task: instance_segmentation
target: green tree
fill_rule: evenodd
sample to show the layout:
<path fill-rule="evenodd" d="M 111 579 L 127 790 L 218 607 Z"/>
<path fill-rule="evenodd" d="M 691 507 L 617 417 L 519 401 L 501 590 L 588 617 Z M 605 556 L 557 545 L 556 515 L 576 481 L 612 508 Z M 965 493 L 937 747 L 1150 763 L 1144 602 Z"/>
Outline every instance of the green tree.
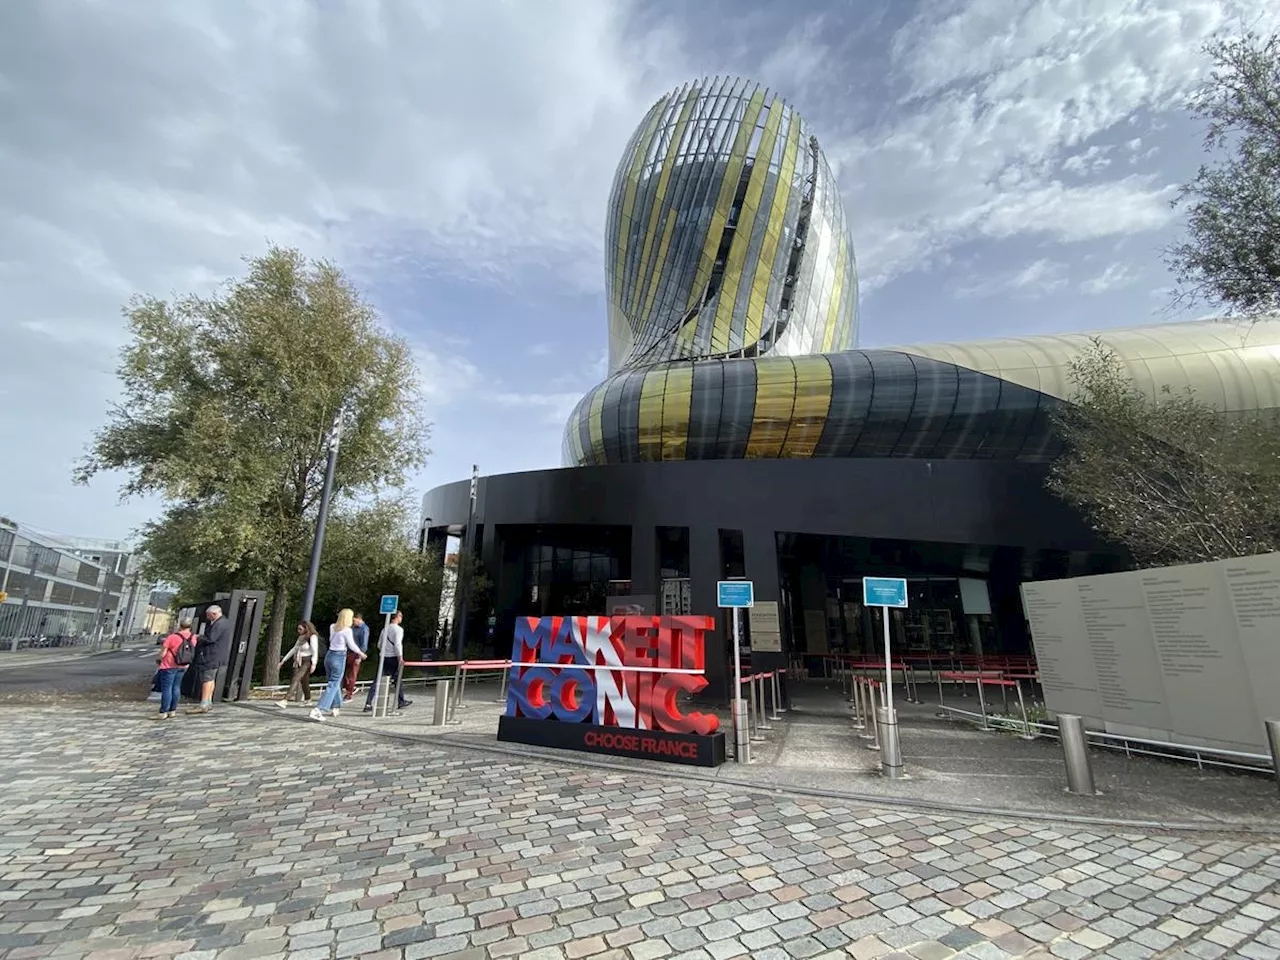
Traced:
<path fill-rule="evenodd" d="M 1066 450 L 1051 468 L 1048 489 L 1082 512 L 1098 534 L 1125 547 L 1144 565 L 1206 561 L 1280 550 L 1280 442 L 1274 419 L 1264 415 L 1227 417 L 1198 400 L 1191 392 L 1176 393 L 1166 388 L 1153 398 L 1136 388 L 1122 361 L 1096 338 L 1088 351 L 1071 363 L 1074 396 L 1055 416 Z"/>
<path fill-rule="evenodd" d="M 404 473 L 426 457 L 427 426 L 419 414 L 417 377 L 407 344 L 386 332 L 375 313 L 336 266 L 273 245 L 264 256 L 246 259 L 247 272 L 211 297 L 136 298 L 125 308 L 133 339 L 123 350 L 118 370 L 124 399 L 113 405 L 75 474 L 82 484 L 105 469 L 127 472 L 121 495 L 159 494 L 167 501 L 163 516 L 143 528 L 141 545 L 157 575 L 186 587 L 235 582 L 267 586 L 270 610 L 264 680 L 275 682 L 288 600 L 300 591 L 305 574 L 327 456 L 327 437 L 336 417 L 342 422 L 342 442 L 334 484 L 336 508 L 355 497 L 402 485 Z"/>
<path fill-rule="evenodd" d="M 1205 150 L 1226 154 L 1200 167 L 1194 179 L 1183 187 L 1173 203 L 1187 209 L 1186 239 L 1166 249 L 1166 260 L 1179 286 L 1175 304 L 1186 306 L 1205 303 L 1251 315 L 1273 311 L 1280 307 L 1280 34 L 1265 38 L 1248 32 L 1240 37 L 1213 40 L 1206 48 L 1215 68 L 1193 96 L 1189 107 L 1196 118 L 1206 122 Z"/>
<path fill-rule="evenodd" d="M 358 510 L 343 511 L 331 517 L 326 534 L 325 556 L 317 586 L 314 618 L 318 627 L 332 620 L 338 610 L 346 606 L 364 614 L 374 639 L 380 630 L 379 601 L 382 595 L 393 594 L 399 596 L 399 608 L 404 615 L 405 645 L 417 649 L 433 647 L 438 628 L 444 574 L 443 557 L 439 550 L 418 551 L 414 533 L 416 526 L 413 504 L 405 497 L 379 501 Z"/>

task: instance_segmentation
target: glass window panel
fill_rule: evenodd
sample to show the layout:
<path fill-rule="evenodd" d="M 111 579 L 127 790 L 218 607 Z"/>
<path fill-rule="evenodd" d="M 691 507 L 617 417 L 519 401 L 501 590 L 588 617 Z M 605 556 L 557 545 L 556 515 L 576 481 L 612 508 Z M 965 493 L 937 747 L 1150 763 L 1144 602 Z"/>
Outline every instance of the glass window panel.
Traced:
<path fill-rule="evenodd" d="M 916 398 L 895 455 L 900 456 L 932 456 L 945 428 L 950 420 L 956 403 L 958 376 L 956 367 L 921 357 L 912 356 L 917 385 Z"/>
<path fill-rule="evenodd" d="M 633 371 L 626 376 L 622 383 L 618 408 L 619 462 L 634 462 L 639 460 L 639 412 L 641 392 L 645 378 L 645 371 Z"/>
<path fill-rule="evenodd" d="M 694 365 L 691 395 L 690 418 L 686 455 L 687 459 L 712 459 L 718 455 L 717 438 L 724 384 L 723 373 L 724 363 L 711 362 Z"/>
<path fill-rule="evenodd" d="M 724 361 L 720 363 L 723 379 L 722 412 L 716 443 L 719 458 L 738 459 L 744 456 L 751 433 L 756 397 L 756 366 L 748 361 Z"/>
<path fill-rule="evenodd" d="M 873 367 L 872 396 L 866 419 L 866 425 L 854 451 L 857 456 L 890 456 L 902 435 L 905 423 L 914 404 L 916 391 L 915 369 L 909 358 L 903 354 L 888 352 L 868 353 Z"/>
<path fill-rule="evenodd" d="M 986 414 L 999 402 L 999 381 L 989 376 L 972 371 L 962 367 L 957 367 L 957 396 L 954 410 L 935 447 L 936 455 L 945 458 L 973 458 L 980 447 L 986 431 Z"/>
<path fill-rule="evenodd" d="M 794 358 L 796 377 L 794 407 L 789 430 L 781 453 L 783 457 L 811 457 L 822 434 L 831 400 L 832 374 L 830 365 L 824 356 Z"/>
<path fill-rule="evenodd" d="M 685 460 L 690 423 L 693 364 L 682 364 L 668 369 L 664 394 L 662 401 L 661 460 Z"/>
<path fill-rule="evenodd" d="M 779 456 L 789 428 L 794 407 L 796 390 L 795 367 L 790 357 L 772 357 L 761 360 L 757 367 L 756 403 L 750 437 L 745 454 L 747 458 L 770 458 Z"/>
<path fill-rule="evenodd" d="M 860 350 L 827 355 L 827 359 L 832 371 L 832 385 L 830 406 L 822 434 L 815 451 L 814 456 L 846 457 L 850 455 L 864 427 L 871 396 L 872 367 L 866 354 Z"/>
<path fill-rule="evenodd" d="M 667 369 L 662 368 L 649 370 L 642 374 L 643 379 L 638 411 L 638 458 L 643 461 L 653 461 L 662 459 L 662 422 L 663 396 L 667 380 Z"/>

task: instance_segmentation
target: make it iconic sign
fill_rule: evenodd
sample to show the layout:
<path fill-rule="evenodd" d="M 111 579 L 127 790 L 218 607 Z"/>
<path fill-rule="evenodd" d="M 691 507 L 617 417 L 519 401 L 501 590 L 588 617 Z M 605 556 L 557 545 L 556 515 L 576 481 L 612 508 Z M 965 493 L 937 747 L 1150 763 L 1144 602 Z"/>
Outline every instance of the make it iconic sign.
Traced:
<path fill-rule="evenodd" d="M 587 617 L 526 617 L 517 619 L 505 716 L 500 721 L 498 739 L 701 765 L 716 765 L 724 760 L 724 738 L 716 715 L 680 711 L 679 694 L 697 694 L 708 684 L 700 673 L 673 671 L 701 671 L 705 666 L 704 634 L 715 625 L 711 617 L 595 616 Z M 644 670 L 594 669 L 590 667 L 638 667 Z"/>

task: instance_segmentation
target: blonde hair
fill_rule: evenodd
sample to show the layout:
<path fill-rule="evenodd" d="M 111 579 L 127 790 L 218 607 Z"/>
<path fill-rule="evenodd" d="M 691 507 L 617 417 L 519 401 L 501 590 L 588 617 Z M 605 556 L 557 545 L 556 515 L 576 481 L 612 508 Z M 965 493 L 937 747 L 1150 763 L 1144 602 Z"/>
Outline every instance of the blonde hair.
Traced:
<path fill-rule="evenodd" d="M 352 624 L 354 615 L 350 608 L 345 608 L 339 611 L 335 625 L 335 629 L 342 630 L 350 628 Z"/>

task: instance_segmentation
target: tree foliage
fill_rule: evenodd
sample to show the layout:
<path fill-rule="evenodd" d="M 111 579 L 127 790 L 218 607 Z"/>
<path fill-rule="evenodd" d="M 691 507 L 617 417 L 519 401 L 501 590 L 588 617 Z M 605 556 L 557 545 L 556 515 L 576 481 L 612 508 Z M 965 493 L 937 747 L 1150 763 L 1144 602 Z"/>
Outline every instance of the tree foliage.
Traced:
<path fill-rule="evenodd" d="M 336 509 L 358 496 L 401 486 L 404 473 L 425 458 L 427 429 L 419 414 L 417 377 L 407 344 L 386 332 L 373 311 L 334 264 L 308 260 L 295 250 L 272 247 L 263 256 L 246 260 L 247 272 L 211 297 L 134 298 L 125 310 L 133 336 L 122 352 L 118 371 L 124 398 L 109 409 L 107 425 L 98 431 L 75 476 L 80 483 L 107 469 L 127 472 L 121 495 L 159 494 L 167 503 L 162 516 L 142 529 L 142 549 L 151 559 L 151 574 L 179 583 L 185 593 L 210 586 L 265 584 L 271 595 L 266 679 L 274 682 L 288 600 L 302 589 L 324 474 L 331 424 L 340 419 L 342 441 L 334 485 Z"/>
<path fill-rule="evenodd" d="M 1178 393 L 1165 388 L 1154 398 L 1137 389 L 1120 359 L 1096 338 L 1089 350 L 1072 362 L 1071 377 L 1076 389 L 1072 401 L 1055 415 L 1067 449 L 1051 470 L 1049 489 L 1081 511 L 1099 534 L 1126 547 L 1144 565 L 1206 561 L 1280 550 L 1280 437 L 1274 420 L 1267 415 L 1225 416 L 1197 399 L 1190 391 Z"/>
<path fill-rule="evenodd" d="M 1226 155 L 1200 167 L 1194 179 L 1183 187 L 1173 203 L 1187 209 L 1186 238 L 1166 250 L 1166 261 L 1177 278 L 1179 305 L 1206 303 L 1251 315 L 1280 309 L 1280 34 L 1266 38 L 1248 32 L 1242 36 L 1212 41 L 1206 49 L 1215 67 L 1189 103 L 1194 116 L 1208 123 L 1204 144 L 1207 151 L 1226 151 Z"/>

